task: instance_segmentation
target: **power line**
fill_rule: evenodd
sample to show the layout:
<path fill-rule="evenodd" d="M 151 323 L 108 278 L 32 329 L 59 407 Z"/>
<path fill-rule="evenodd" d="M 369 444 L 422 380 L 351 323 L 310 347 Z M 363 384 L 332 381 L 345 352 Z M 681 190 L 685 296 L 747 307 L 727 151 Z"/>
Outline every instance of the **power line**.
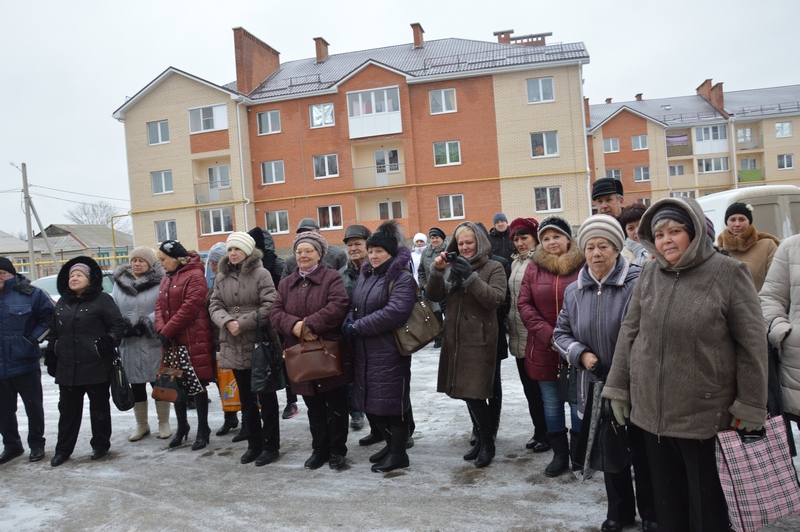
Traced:
<path fill-rule="evenodd" d="M 130 202 L 130 200 L 126 199 L 117 198 L 94 195 L 83 193 L 74 192 L 66 190 L 53 188 L 39 185 L 29 184 L 29 187 L 35 187 L 55 191 L 84 196 L 119 201 Z M 49 195 L 44 197 L 50 197 Z M 59 198 L 53 198 L 56 199 L 61 199 Z M 71 201 L 69 200 L 63 200 L 66 201 Z"/>
<path fill-rule="evenodd" d="M 89 205 L 101 207 L 105 206 L 109 206 L 108 204 L 103 205 L 105 204 L 90 203 L 57 197 L 56 197 L 38 193 L 34 195 L 37 197 L 43 197 L 72 203 Z M 125 210 L 114 206 L 110 206 L 117 210 Z"/>

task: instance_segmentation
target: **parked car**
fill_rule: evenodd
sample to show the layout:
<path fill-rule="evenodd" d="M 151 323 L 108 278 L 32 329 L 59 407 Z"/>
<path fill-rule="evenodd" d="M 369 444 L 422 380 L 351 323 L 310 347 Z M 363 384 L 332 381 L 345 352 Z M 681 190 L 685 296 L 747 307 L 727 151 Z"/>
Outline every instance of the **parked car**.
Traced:
<path fill-rule="evenodd" d="M 37 279 L 31 282 L 32 285 L 45 291 L 51 298 L 54 304 L 61 298 L 57 288 L 57 274 Z M 107 293 L 111 293 L 115 282 L 112 271 L 103 271 L 103 291 Z"/>
<path fill-rule="evenodd" d="M 736 202 L 743 202 L 753 206 L 753 224 L 761 231 L 769 233 L 781 239 L 786 238 L 800 232 L 800 187 L 789 185 L 769 185 L 743 188 L 711 194 L 702 197 L 697 200 L 707 217 L 712 220 L 717 235 L 726 228 L 724 214 L 728 206 Z"/>

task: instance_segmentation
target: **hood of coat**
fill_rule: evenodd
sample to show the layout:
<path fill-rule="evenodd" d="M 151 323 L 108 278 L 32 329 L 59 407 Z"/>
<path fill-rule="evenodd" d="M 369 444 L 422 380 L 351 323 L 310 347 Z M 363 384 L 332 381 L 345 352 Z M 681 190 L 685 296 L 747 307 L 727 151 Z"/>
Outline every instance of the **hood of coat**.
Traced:
<path fill-rule="evenodd" d="M 267 230 L 259 227 L 256 227 L 247 232 L 254 239 L 257 250 L 275 252 L 275 246 L 273 237 Z"/>
<path fill-rule="evenodd" d="M 87 265 L 90 270 L 90 284 L 84 291 L 82 295 L 82 299 L 92 299 L 104 290 L 102 285 L 103 274 L 102 270 L 95 260 L 90 257 L 80 256 L 72 259 L 62 266 L 57 278 L 57 288 L 61 297 L 72 298 L 77 298 L 76 294 L 68 286 L 70 268 L 74 265 L 79 263 Z"/>
<path fill-rule="evenodd" d="M 539 246 L 534 250 L 532 259 L 538 267 L 558 276 L 566 276 L 578 270 L 585 262 L 585 258 L 575 239 L 570 239 L 570 245 L 567 252 L 559 256 L 549 253 Z"/>
<path fill-rule="evenodd" d="M 485 229 L 481 229 L 474 222 L 466 221 L 459 224 L 453 232 L 453 237 L 447 246 L 446 252 L 458 252 L 458 246 L 455 235 L 462 226 L 468 227 L 473 231 L 476 236 L 477 246 L 477 253 L 470 260 L 472 272 L 484 265 L 492 257 L 492 248 Z"/>
<path fill-rule="evenodd" d="M 641 267 L 631 263 L 620 254 L 617 258 L 612 272 L 603 280 L 602 285 L 623 286 L 627 283 L 638 278 L 641 271 Z M 585 289 L 587 288 L 594 289 L 598 284 L 591 274 L 587 265 L 584 265 L 577 279 L 578 289 Z"/>
<path fill-rule="evenodd" d="M 160 265 L 152 267 L 142 275 L 137 278 L 132 271 L 130 263 L 117 268 L 113 274 L 116 284 L 123 293 L 130 296 L 136 296 L 137 294 L 155 286 L 159 286 L 160 282 L 164 275 L 164 270 Z"/>
<path fill-rule="evenodd" d="M 718 243 L 721 248 L 730 251 L 745 252 L 761 240 L 770 240 L 774 241 L 776 245 L 780 245 L 780 240 L 776 237 L 768 233 L 758 231 L 754 225 L 750 225 L 744 232 L 738 235 L 733 235 L 727 227 L 718 237 Z"/>
<path fill-rule="evenodd" d="M 261 260 L 263 256 L 262 252 L 258 249 L 254 249 L 252 253 L 242 262 L 240 267 L 242 273 L 247 273 L 262 266 Z M 227 276 L 234 270 L 234 266 L 230 262 L 229 258 L 227 255 L 220 259 L 218 266 L 218 273 L 223 276 Z"/>
<path fill-rule="evenodd" d="M 661 268 L 668 271 L 680 271 L 699 265 L 716 253 L 711 240 L 707 235 L 706 219 L 701 207 L 694 198 L 678 197 L 674 198 L 664 198 L 654 203 L 645 213 L 641 220 L 638 231 L 640 243 L 653 255 Z M 664 256 L 660 254 L 656 248 L 651 227 L 653 217 L 660 207 L 667 204 L 671 204 L 686 211 L 693 223 L 695 236 L 683 255 L 675 265 L 671 265 Z"/>
<path fill-rule="evenodd" d="M 5 282 L 6 283 L 11 283 L 5 285 L 4 291 L 8 291 L 8 286 L 12 287 L 11 289 L 17 292 L 28 296 L 32 294 L 36 289 L 31 283 L 29 279 L 22 274 L 17 273 L 16 275 Z"/>
<path fill-rule="evenodd" d="M 405 246 L 400 246 L 396 257 L 394 257 L 388 261 L 388 266 L 385 270 L 385 275 L 388 280 L 393 280 L 403 271 L 410 271 L 411 251 Z M 362 265 L 360 271 L 360 275 L 365 276 L 371 275 L 375 270 L 367 259 Z M 380 266 L 377 270 L 382 270 Z M 380 271 L 376 272 L 380 275 Z"/>

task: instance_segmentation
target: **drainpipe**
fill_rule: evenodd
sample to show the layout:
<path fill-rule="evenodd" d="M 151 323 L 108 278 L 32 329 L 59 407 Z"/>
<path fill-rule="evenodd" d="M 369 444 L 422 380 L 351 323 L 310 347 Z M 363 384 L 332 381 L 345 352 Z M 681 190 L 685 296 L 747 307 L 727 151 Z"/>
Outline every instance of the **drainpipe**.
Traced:
<path fill-rule="evenodd" d="M 237 133 L 238 137 L 238 143 L 240 167 L 240 172 L 242 191 L 242 197 L 245 202 L 243 207 L 244 215 L 244 221 L 245 233 L 249 230 L 248 226 L 247 213 L 246 209 L 250 202 L 246 195 L 244 169 L 244 165 L 242 143 L 242 139 L 240 117 L 240 105 L 244 102 L 244 98 L 238 98 L 236 105 Z"/>
<path fill-rule="evenodd" d="M 583 80 L 582 67 L 582 62 L 579 66 L 579 74 L 581 82 L 580 85 L 580 98 L 582 113 L 582 122 L 584 145 L 586 170 L 587 174 L 586 190 L 588 210 L 588 216 L 592 216 L 591 183 L 591 171 L 588 153 L 588 144 L 586 130 L 586 112 L 584 102 Z"/>
<path fill-rule="evenodd" d="M 669 167 L 668 151 L 667 136 L 667 132 L 668 126 L 664 126 L 664 141 L 665 155 L 667 170 L 666 168 L 668 194 L 667 197 L 671 197 L 671 193 L 672 191 Z M 691 130 L 689 136 L 691 138 Z M 651 203 L 652 201 L 652 195 L 651 197 Z"/>
<path fill-rule="evenodd" d="M 735 121 L 735 117 L 729 116 L 730 131 L 729 140 L 731 147 L 731 151 L 733 156 L 731 161 L 733 168 L 732 168 L 734 180 L 734 188 L 738 190 L 738 168 L 736 164 L 736 140 Z"/>

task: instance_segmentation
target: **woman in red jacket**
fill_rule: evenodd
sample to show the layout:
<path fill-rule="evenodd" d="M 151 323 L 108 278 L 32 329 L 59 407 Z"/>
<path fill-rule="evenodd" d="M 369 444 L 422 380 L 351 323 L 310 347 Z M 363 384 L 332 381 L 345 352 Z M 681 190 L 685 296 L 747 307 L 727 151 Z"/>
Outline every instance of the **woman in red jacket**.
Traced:
<path fill-rule="evenodd" d="M 156 329 L 163 346 L 170 347 L 174 344 L 187 347 L 191 364 L 204 389 L 194 397 L 198 419 L 197 435 L 191 450 L 203 449 L 209 443 L 210 429 L 208 423 L 208 395 L 205 387 L 214 378 L 213 363 L 213 351 L 209 316 L 206 307 L 207 287 L 203 264 L 197 252 L 186 250 L 179 241 L 169 240 L 162 243 L 159 249 L 158 256 L 166 273 L 162 279 L 156 304 Z M 190 427 L 187 420 L 187 402 L 175 402 L 174 407 L 178 423 L 177 431 L 169 446 L 178 447 L 187 438 Z"/>
<path fill-rule="evenodd" d="M 549 477 L 557 477 L 569 467 L 570 446 L 568 442 L 563 400 L 559 398 L 558 381 L 559 354 L 553 347 L 552 338 L 557 319 L 563 303 L 564 292 L 569 284 L 576 280 L 585 257 L 571 237 L 571 226 L 567 220 L 559 216 L 549 216 L 542 221 L 538 230 L 540 244 L 526 270 L 518 298 L 519 315 L 528 333 L 525 361 L 525 370 L 531 379 L 539 382 L 545 413 L 548 435 L 554 454 L 553 459 L 544 472 Z M 577 416 L 577 404 L 570 403 L 573 446 L 580 430 L 580 420 Z"/>

